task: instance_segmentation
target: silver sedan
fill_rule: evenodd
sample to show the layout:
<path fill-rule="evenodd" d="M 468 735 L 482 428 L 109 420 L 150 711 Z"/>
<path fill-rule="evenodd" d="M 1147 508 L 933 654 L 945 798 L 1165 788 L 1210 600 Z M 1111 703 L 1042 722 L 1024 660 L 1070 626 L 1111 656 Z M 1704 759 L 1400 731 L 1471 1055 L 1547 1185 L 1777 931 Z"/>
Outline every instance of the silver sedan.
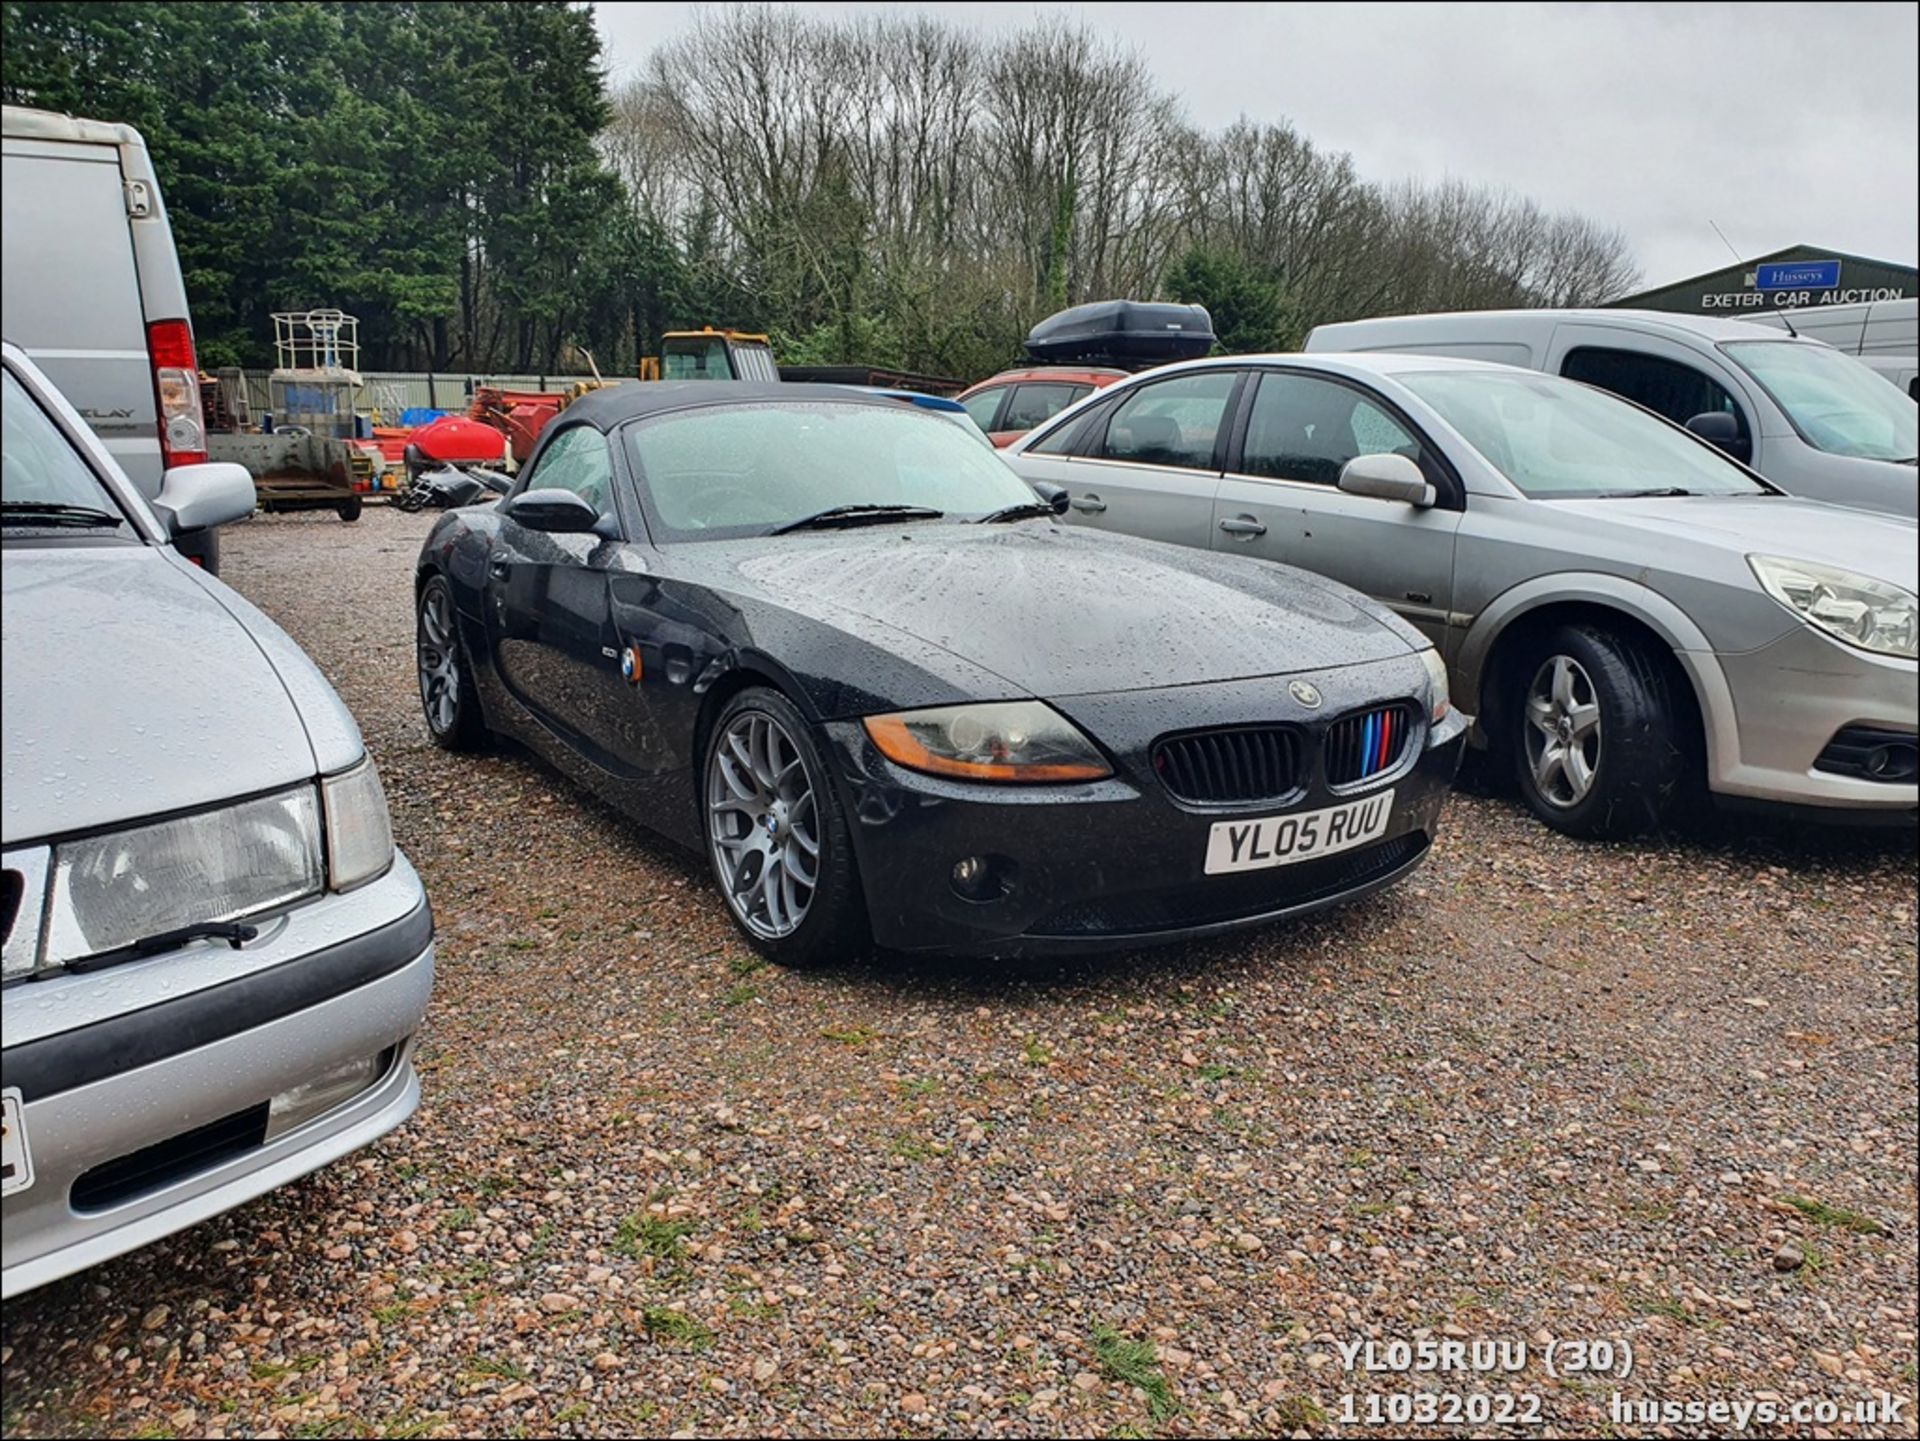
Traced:
<path fill-rule="evenodd" d="M 1621 836 L 1656 827 L 1695 780 L 1726 805 L 1783 806 L 1824 819 L 1910 823 L 1917 813 L 1916 524 L 1790 498 L 1717 450 L 1638 406 L 1577 383 L 1498 365 L 1411 354 L 1221 357 L 1148 371 L 1078 402 L 1006 452 L 1023 477 L 1067 487 L 1076 522 L 1204 548 L 1243 553 L 1318 571 L 1371 595 L 1429 634 L 1448 661 L 1455 700 L 1478 713 L 1477 739 L 1508 758 L 1526 801 L 1544 821 L 1574 836 Z"/>
<path fill-rule="evenodd" d="M 19 351 L 6 344 L 0 517 L 4 813 L 0 818 L 0 1029 L 0 1294 L 8 1298 L 220 1213 L 366 1144 L 402 1123 L 419 1103 L 412 1051 L 435 971 L 431 913 L 420 880 L 393 844 L 382 786 L 353 719 L 313 664 L 271 620 L 175 550 L 174 541 L 253 511 L 253 483 L 237 465 L 171 467 L 155 502 L 145 501 L 74 411 Z"/>

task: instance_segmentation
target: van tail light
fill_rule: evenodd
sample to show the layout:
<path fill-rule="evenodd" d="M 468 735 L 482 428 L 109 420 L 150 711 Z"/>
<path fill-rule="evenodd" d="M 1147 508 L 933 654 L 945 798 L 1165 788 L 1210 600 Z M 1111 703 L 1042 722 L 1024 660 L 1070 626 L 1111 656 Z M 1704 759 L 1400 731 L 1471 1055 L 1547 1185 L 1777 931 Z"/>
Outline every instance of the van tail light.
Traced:
<path fill-rule="evenodd" d="M 185 319 L 153 321 L 148 327 L 148 345 L 156 395 L 163 468 L 201 463 L 208 459 L 206 432 L 201 403 L 197 366 L 190 324 Z"/>

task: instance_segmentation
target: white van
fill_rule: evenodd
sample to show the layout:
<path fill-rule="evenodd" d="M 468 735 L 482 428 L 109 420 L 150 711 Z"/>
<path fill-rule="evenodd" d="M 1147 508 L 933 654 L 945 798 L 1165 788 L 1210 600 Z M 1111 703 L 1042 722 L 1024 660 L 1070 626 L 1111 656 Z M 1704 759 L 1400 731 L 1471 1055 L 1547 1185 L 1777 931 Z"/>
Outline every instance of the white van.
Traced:
<path fill-rule="evenodd" d="M 0 319 L 5 339 L 20 347 L 69 399 L 134 484 L 150 499 L 159 496 L 167 469 L 206 462 L 207 448 L 192 331 L 180 265 L 150 157 L 138 131 L 124 125 L 6 105 L 0 112 Z M 179 550 L 213 569 L 217 554 L 213 530 L 181 539 Z"/>
<path fill-rule="evenodd" d="M 1438 355 L 1492 361 L 1575 378 L 1631 399 L 1719 446 L 1791 494 L 1913 519 L 1917 511 L 1916 407 L 1854 359 L 1819 341 L 1748 323 L 1631 309 L 1569 309 L 1439 313 L 1322 325 L 1310 333 L 1304 348 L 1311 352 L 1384 352 Z"/>
<path fill-rule="evenodd" d="M 1920 398 L 1920 299 L 1910 298 L 1759 313 L 1744 317 L 1754 322 L 1822 341 L 1857 358 L 1912 398 Z"/>

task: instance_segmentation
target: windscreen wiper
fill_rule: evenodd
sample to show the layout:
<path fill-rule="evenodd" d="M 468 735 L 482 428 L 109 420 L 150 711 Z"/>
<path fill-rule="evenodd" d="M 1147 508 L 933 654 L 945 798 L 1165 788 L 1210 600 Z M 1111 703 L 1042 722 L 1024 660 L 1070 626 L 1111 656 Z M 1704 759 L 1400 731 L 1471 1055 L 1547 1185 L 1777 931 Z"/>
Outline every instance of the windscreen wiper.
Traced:
<path fill-rule="evenodd" d="M 66 970 L 78 972 L 174 950 L 195 939 L 223 939 L 236 951 L 257 938 L 260 933 L 258 926 L 236 922 L 204 922 L 174 928 L 148 936 L 109 951 L 66 964 Z"/>
<path fill-rule="evenodd" d="M 1021 519 L 1055 515 L 1055 509 L 1050 503 L 1034 501 L 1011 505 L 981 516 L 978 523 L 982 524 L 1004 522 Z"/>
<path fill-rule="evenodd" d="M 0 524 L 79 525 L 90 527 L 107 526 L 118 527 L 122 522 L 120 517 L 97 508 L 56 502 L 8 500 L 0 502 Z"/>
<path fill-rule="evenodd" d="M 1604 492 L 1599 498 L 1656 498 L 1693 496 L 1701 494 L 1682 487 L 1655 487 L 1636 490 Z"/>
<path fill-rule="evenodd" d="M 945 514 L 941 510 L 913 505 L 885 504 L 849 504 L 832 507 L 774 527 L 766 534 L 779 535 L 804 529 L 886 522 L 890 520 L 939 519 Z"/>

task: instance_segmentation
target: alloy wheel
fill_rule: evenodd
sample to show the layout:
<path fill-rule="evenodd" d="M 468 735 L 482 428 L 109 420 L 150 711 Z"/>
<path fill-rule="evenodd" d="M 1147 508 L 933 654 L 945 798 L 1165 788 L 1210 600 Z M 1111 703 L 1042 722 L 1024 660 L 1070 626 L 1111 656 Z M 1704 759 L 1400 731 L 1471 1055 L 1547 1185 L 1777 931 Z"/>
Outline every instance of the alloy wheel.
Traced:
<path fill-rule="evenodd" d="M 1602 740 L 1600 704 L 1592 679 L 1578 661 L 1562 653 L 1549 658 L 1538 668 L 1528 689 L 1525 704 L 1525 742 L 1528 764 L 1536 790 L 1547 803 L 1563 809 L 1579 805 L 1593 789 L 1598 770 Z"/>
<path fill-rule="evenodd" d="M 452 731 L 458 719 L 460 675 L 450 595 L 443 583 L 430 584 L 422 598 L 417 646 L 418 670 L 422 700 L 429 722 L 437 732 L 444 734 Z"/>
<path fill-rule="evenodd" d="M 794 739 L 777 719 L 764 712 L 746 709 L 733 717 L 710 746 L 706 786 L 710 849 L 729 907 L 754 936 L 770 941 L 790 935 L 803 923 L 814 898 L 820 874 L 821 816 L 803 757 Z"/>

